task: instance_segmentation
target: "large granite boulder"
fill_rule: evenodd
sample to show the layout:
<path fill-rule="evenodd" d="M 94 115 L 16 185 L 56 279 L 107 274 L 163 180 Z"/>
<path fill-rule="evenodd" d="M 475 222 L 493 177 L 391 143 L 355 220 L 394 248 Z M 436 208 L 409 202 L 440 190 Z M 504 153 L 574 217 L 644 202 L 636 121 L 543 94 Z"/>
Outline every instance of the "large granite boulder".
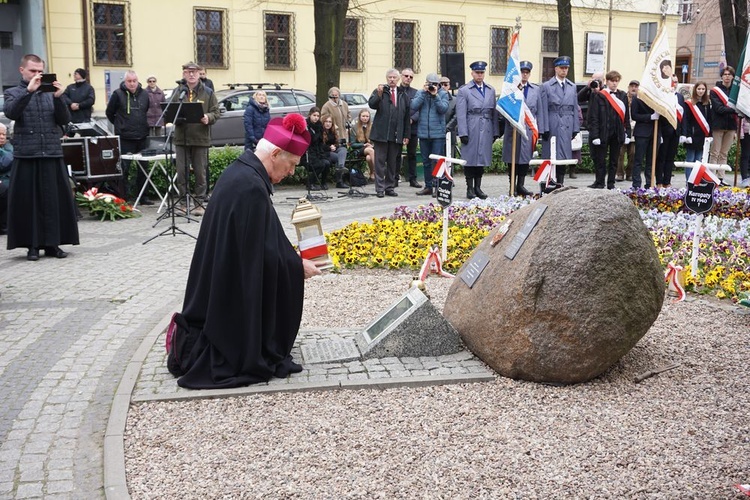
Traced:
<path fill-rule="evenodd" d="M 501 375 L 531 381 L 568 384 L 590 380 L 610 368 L 642 338 L 656 319 L 662 307 L 665 288 L 663 269 L 651 237 L 632 202 L 620 193 L 611 191 L 563 189 L 509 215 L 513 222 L 504 238 L 494 248 L 489 244 L 499 228 L 494 229 L 475 251 L 485 253 L 490 261 L 471 289 L 458 276 L 450 289 L 444 309 L 444 315 L 456 329 L 470 350 Z M 512 260 L 503 255 L 538 203 L 548 205 L 546 211 Z M 466 263 L 458 275 L 467 270 Z"/>

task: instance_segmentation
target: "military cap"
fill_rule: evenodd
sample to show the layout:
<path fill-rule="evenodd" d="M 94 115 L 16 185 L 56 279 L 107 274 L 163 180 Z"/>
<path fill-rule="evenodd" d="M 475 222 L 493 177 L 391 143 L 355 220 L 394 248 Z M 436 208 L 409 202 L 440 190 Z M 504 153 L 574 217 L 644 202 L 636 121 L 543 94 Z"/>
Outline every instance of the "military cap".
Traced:
<path fill-rule="evenodd" d="M 470 64 L 470 69 L 474 71 L 479 71 L 483 72 L 485 71 L 487 66 L 487 62 L 483 61 L 476 61 Z"/>
<path fill-rule="evenodd" d="M 533 68 L 533 64 L 529 61 L 523 60 L 525 61 L 520 61 L 519 66 L 520 66 L 520 70 L 527 70 L 531 71 Z"/>
<path fill-rule="evenodd" d="M 559 57 L 555 59 L 553 63 L 555 67 L 562 66 L 570 66 L 571 64 L 571 58 L 568 56 L 559 56 Z"/>

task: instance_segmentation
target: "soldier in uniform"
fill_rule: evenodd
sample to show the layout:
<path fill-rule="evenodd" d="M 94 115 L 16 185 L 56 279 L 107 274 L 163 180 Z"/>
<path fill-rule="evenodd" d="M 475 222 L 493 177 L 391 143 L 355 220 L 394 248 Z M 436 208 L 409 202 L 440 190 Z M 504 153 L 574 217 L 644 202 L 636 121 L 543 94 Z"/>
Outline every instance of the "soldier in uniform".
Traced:
<path fill-rule="evenodd" d="M 533 154 L 532 131 L 530 127 L 526 125 L 527 138 L 519 134 L 517 141 L 515 158 L 516 162 L 515 171 L 516 176 L 515 183 L 515 194 L 522 196 L 530 196 L 534 194 L 524 187 L 525 178 L 529 170 L 529 164 Z M 537 120 L 537 129 L 542 130 L 546 120 L 546 109 L 542 107 L 541 92 L 539 85 L 528 82 L 533 65 L 530 61 L 520 61 L 521 84 L 523 85 L 524 100 L 531 112 Z M 511 124 L 506 119 L 504 130 L 503 162 L 509 166 L 509 177 L 511 174 L 510 165 L 512 161 L 512 134 L 517 132 Z M 513 185 L 513 179 L 510 184 Z"/>
<path fill-rule="evenodd" d="M 569 56 L 560 56 L 554 60 L 555 77 L 542 84 L 542 107 L 547 110 L 547 122 L 544 129 L 540 129 L 543 138 L 542 149 L 542 158 L 550 158 L 550 136 L 556 137 L 556 158 L 560 160 L 573 158 L 572 145 L 572 139 L 580 132 L 579 109 L 578 99 L 575 84 L 566 78 L 571 61 Z M 556 165 L 557 184 L 564 185 L 565 165 Z"/>
<path fill-rule="evenodd" d="M 499 125 L 498 114 L 496 110 L 496 93 L 494 88 L 483 82 L 487 63 L 483 61 L 475 61 L 470 65 L 472 81 L 459 88 L 456 98 L 456 115 L 458 127 L 458 135 L 462 144 L 461 151 L 461 158 L 466 161 L 465 172 L 467 187 L 467 199 L 476 197 L 484 200 L 488 196 L 481 190 L 481 181 L 484 167 L 490 165 L 492 160 L 492 145 L 495 139 L 499 137 Z"/>

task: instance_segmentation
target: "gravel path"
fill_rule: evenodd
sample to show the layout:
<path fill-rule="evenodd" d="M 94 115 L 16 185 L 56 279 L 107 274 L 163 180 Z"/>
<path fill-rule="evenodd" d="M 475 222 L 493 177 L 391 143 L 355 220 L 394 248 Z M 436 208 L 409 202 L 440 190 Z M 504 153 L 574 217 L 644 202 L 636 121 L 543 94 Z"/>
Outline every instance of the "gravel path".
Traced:
<path fill-rule="evenodd" d="M 742 498 L 732 484 L 750 482 L 750 421 L 747 410 L 750 381 L 748 375 L 750 315 L 724 304 L 691 295 L 686 303 L 666 304 L 656 323 L 638 345 L 606 374 L 587 384 L 557 387 L 500 378 L 490 383 L 364 391 L 289 393 L 184 402 L 163 402 L 132 405 L 128 420 L 125 447 L 128 485 L 133 498 L 623 498 Z M 384 305 L 405 291 L 410 275 L 369 271 L 349 271 L 308 281 L 304 326 L 362 326 Z M 441 308 L 451 281 L 431 278 L 426 282 L 433 301 Z M 635 384 L 634 375 L 674 362 L 680 367 Z"/>

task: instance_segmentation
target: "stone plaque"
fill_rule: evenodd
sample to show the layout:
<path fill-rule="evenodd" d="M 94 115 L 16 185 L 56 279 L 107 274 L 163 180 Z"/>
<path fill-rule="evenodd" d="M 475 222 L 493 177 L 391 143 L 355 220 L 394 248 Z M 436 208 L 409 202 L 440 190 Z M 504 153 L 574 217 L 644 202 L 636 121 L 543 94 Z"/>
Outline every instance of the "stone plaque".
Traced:
<path fill-rule="evenodd" d="M 318 363 L 324 363 L 336 361 L 341 362 L 355 360 L 360 358 L 360 352 L 354 339 L 331 339 L 316 342 L 306 343 L 300 347 L 304 362 L 313 364 Z"/>
<path fill-rule="evenodd" d="M 508 258 L 512 260 L 516 255 L 525 241 L 544 213 L 547 209 L 547 205 L 536 202 L 534 205 L 534 209 L 528 217 L 519 231 L 515 236 L 506 250 L 505 255 Z"/>
<path fill-rule="evenodd" d="M 469 288 L 472 288 L 474 284 L 488 264 L 489 262 L 489 258 L 483 251 L 476 251 L 469 260 L 459 276 Z"/>

